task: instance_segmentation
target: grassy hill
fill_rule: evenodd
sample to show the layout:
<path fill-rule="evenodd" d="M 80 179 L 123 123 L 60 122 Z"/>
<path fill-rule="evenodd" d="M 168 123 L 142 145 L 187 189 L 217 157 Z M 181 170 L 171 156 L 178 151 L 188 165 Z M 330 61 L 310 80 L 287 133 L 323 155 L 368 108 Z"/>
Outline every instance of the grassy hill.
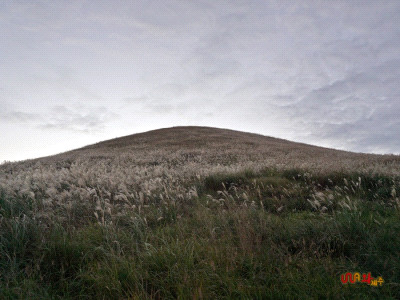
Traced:
<path fill-rule="evenodd" d="M 353 153 L 312 146 L 254 134 L 206 127 L 174 127 L 113 139 L 54 156 L 0 165 L 0 298 L 21 299 L 93 298 L 98 299 L 182 299 L 249 298 L 259 299 L 314 298 L 400 298 L 400 200 L 400 156 Z M 340 275 L 347 272 L 371 273 L 374 278 L 381 276 L 385 281 L 382 286 L 375 287 L 365 283 L 341 284 Z"/>

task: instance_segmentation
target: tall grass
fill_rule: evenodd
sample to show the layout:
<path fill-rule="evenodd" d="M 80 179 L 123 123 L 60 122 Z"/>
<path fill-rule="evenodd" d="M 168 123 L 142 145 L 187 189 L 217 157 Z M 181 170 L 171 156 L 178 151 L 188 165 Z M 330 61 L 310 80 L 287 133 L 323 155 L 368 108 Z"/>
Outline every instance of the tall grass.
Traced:
<path fill-rule="evenodd" d="M 361 155 L 324 149 L 226 131 L 215 132 L 210 129 L 191 128 L 189 137 L 183 129 L 114 140 L 57 156 L 38 160 L 0 164 L 0 299 L 225 299 L 240 298 L 249 299 L 366 298 L 400 298 L 399 250 L 400 246 L 400 200 L 399 159 L 395 156 Z M 382 276 L 386 283 L 381 287 L 372 287 L 365 284 L 341 285 L 340 274 L 347 272 L 371 273 L 375 277 Z"/>
<path fill-rule="evenodd" d="M 131 190 L 122 186 L 107 196 L 99 186 L 82 187 L 87 198 L 85 203 L 79 203 L 79 195 L 70 196 L 75 203 L 68 208 L 52 204 L 52 208 L 63 216 L 43 216 L 48 210 L 36 185 L 33 189 L 36 197 L 26 195 L 19 198 L 3 189 L 0 198 L 0 289 L 0 299 L 49 299 L 62 298 L 81 299 L 173 299 L 177 298 L 212 299 L 250 298 L 255 299 L 322 298 L 373 298 L 382 297 L 395 299 L 400 297 L 400 264 L 398 259 L 400 248 L 399 181 L 394 177 L 375 175 L 336 173 L 323 175 L 297 170 L 280 171 L 271 169 L 257 171 L 244 171 L 237 173 L 218 173 L 202 178 L 192 178 L 179 184 L 186 185 L 187 191 L 167 187 L 151 192 Z M 371 272 L 374 277 L 382 276 L 386 283 L 381 287 L 373 287 L 363 284 L 343 286 L 339 275 L 346 272 Z M 129 195 L 138 192 L 138 201 L 133 201 Z M 125 211 L 118 211 L 119 205 L 125 205 Z M 73 210 L 74 205 L 82 209 Z"/>

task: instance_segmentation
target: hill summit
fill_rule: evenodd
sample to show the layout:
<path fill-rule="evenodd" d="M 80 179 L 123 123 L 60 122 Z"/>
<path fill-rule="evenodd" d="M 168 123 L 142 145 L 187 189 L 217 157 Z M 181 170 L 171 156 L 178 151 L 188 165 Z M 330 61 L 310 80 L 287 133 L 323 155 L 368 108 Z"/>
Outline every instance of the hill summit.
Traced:
<path fill-rule="evenodd" d="M 385 172 L 398 170 L 400 156 L 355 153 L 309 145 L 261 135 L 233 130 L 208 127 L 190 126 L 181 126 L 154 130 L 108 140 L 56 155 L 5 165 L 20 168 L 36 164 L 61 166 L 70 164 L 77 161 L 96 161 L 103 160 L 128 159 L 133 165 L 136 161 L 141 164 L 161 164 L 172 161 L 178 162 L 174 166 L 185 165 L 189 163 L 199 163 L 201 169 L 207 166 L 212 169 L 219 166 L 238 168 L 255 167 L 294 168 L 302 168 L 323 171 L 362 169 L 369 170 L 380 170 Z M 393 166 L 393 168 L 387 168 L 387 164 Z"/>

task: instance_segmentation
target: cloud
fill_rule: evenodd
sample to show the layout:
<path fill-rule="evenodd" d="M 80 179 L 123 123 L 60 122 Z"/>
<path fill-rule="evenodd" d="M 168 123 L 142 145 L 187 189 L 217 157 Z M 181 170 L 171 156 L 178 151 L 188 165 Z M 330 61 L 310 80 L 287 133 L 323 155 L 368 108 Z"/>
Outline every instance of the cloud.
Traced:
<path fill-rule="evenodd" d="M 100 131 L 104 129 L 106 123 L 116 118 L 118 115 L 108 110 L 104 107 L 96 107 L 90 108 L 80 107 L 72 109 L 62 106 L 54 106 L 51 111 L 51 115 L 46 118 L 46 121 L 38 125 L 39 128 L 46 129 L 50 129 L 65 130 L 86 133 L 90 133 Z"/>
<path fill-rule="evenodd" d="M 128 97 L 124 98 L 120 109 L 135 111 L 139 113 L 148 113 L 153 114 L 168 115 L 176 113 L 178 111 L 183 111 L 190 108 L 192 105 L 186 105 L 186 107 L 179 106 L 176 100 L 172 97 L 167 97 L 167 95 L 158 95 L 154 96 L 155 97 L 145 95 Z"/>
<path fill-rule="evenodd" d="M 27 124 L 42 129 L 54 129 L 88 133 L 93 132 L 102 131 L 107 123 L 117 118 L 117 114 L 102 106 L 69 105 L 71 106 L 69 107 L 61 105 L 55 106 L 45 111 L 39 112 L 29 112 L 10 109 L 6 109 L 5 104 L 4 107 L 4 112 L 0 112 L 0 122 L 5 122 L 15 124 Z"/>
<path fill-rule="evenodd" d="M 370 68 L 361 73 L 357 73 L 312 91 L 295 103 L 286 106 L 290 118 L 297 127 L 309 132 L 309 137 L 314 140 L 329 141 L 334 144 L 340 144 L 357 151 L 378 151 L 375 149 L 389 149 L 393 152 L 400 152 L 400 121 L 398 117 L 400 113 L 400 84 L 400 60 L 394 60 L 378 66 Z"/>
<path fill-rule="evenodd" d="M 15 123 L 25 123 L 40 120 L 41 118 L 40 114 L 21 112 L 23 111 L 9 111 L 11 112 L 6 112 L 0 113 L 0 119 L 3 121 Z"/>
<path fill-rule="evenodd" d="M 133 119 L 142 127 L 160 126 L 187 123 L 213 126 L 228 127 L 312 143 L 363 151 L 383 151 L 400 152 L 398 131 L 400 66 L 400 2 L 396 1 L 269 1 L 150 1 L 114 1 L 110 11 L 110 1 L 99 0 L 94 3 L 85 1 L 41 3 L 22 2 L 5 4 L 0 11 L 0 64 L 4 71 L 0 75 L 0 103 L 14 103 L 7 109 L 0 109 L 1 121 L 28 124 L 38 132 L 43 129 L 68 130 L 76 133 L 102 131 L 108 124 L 113 124 L 113 134 L 122 130 L 135 130 Z M 113 111 L 120 115 L 117 119 Z"/>
<path fill-rule="evenodd" d="M 141 104 L 149 101 L 149 97 L 145 95 L 141 95 L 139 96 L 135 96 L 127 97 L 123 98 L 123 103 L 126 104 Z"/>

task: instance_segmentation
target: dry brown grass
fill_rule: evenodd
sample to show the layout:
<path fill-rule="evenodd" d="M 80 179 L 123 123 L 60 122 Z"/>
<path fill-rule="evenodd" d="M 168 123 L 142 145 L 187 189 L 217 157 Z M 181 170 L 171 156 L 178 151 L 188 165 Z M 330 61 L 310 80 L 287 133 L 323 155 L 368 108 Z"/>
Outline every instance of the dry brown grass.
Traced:
<path fill-rule="evenodd" d="M 171 206 L 177 201 L 185 201 L 192 198 L 197 192 L 193 182 L 214 173 L 234 173 L 249 169 L 256 171 L 271 167 L 279 170 L 300 168 L 319 173 L 338 171 L 347 172 L 370 172 L 391 175 L 400 173 L 400 156 L 360 154 L 317 147 L 253 134 L 221 129 L 202 127 L 175 127 L 142 133 L 106 141 L 54 156 L 14 163 L 7 163 L 0 166 L 0 188 L 12 197 L 32 200 L 37 211 L 37 215 L 46 219 L 60 218 L 72 222 L 78 222 L 80 211 L 90 212 L 102 223 L 122 213 L 143 209 L 148 203 L 161 202 Z"/>

